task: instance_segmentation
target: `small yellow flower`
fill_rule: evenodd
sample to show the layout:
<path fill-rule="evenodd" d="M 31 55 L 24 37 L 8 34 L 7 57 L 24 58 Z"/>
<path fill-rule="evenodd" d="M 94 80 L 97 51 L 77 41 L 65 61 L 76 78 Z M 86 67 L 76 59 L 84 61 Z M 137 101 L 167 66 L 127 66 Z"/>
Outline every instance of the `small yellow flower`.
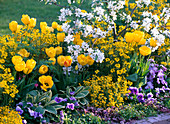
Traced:
<path fill-rule="evenodd" d="M 22 49 L 17 53 L 23 57 L 29 57 L 30 53 L 29 52 L 28 53 L 26 49 Z"/>
<path fill-rule="evenodd" d="M 9 23 L 9 28 L 12 32 L 16 32 L 17 30 L 18 23 L 15 21 L 13 21 Z"/>
<path fill-rule="evenodd" d="M 62 53 L 62 47 L 58 46 L 54 49 L 56 50 L 56 54 L 58 55 Z"/>
<path fill-rule="evenodd" d="M 41 31 L 44 35 L 45 34 L 49 32 L 50 32 L 50 28 L 47 26 L 42 26 Z"/>
<path fill-rule="evenodd" d="M 23 29 L 23 25 L 17 25 L 17 29 L 16 33 L 20 33 L 21 29 L 22 27 Z"/>
<path fill-rule="evenodd" d="M 55 65 L 56 61 L 56 59 L 54 58 L 50 58 L 49 60 L 53 61 L 52 64 Z"/>
<path fill-rule="evenodd" d="M 151 54 L 151 49 L 150 48 L 146 46 L 143 46 L 139 48 L 140 54 L 144 56 L 146 56 L 150 54 Z"/>
<path fill-rule="evenodd" d="M 58 23 L 57 22 L 53 22 L 52 24 L 52 28 L 55 29 L 57 29 Z"/>
<path fill-rule="evenodd" d="M 48 88 L 52 88 L 53 84 L 53 81 L 51 76 L 47 76 L 43 75 L 40 77 L 39 78 L 39 82 L 43 85 L 39 86 L 45 91 L 47 91 Z"/>
<path fill-rule="evenodd" d="M 53 47 L 49 47 L 51 48 L 46 48 L 45 51 L 48 56 L 48 57 L 53 58 L 55 57 L 56 53 L 56 49 Z"/>
<path fill-rule="evenodd" d="M 23 62 L 21 61 L 23 60 L 21 56 L 13 56 L 12 58 L 12 62 L 15 66 L 17 63 Z"/>
<path fill-rule="evenodd" d="M 57 33 L 57 40 L 60 42 L 64 42 L 65 34 L 66 33 Z"/>
<path fill-rule="evenodd" d="M 48 27 L 50 32 L 54 32 L 54 29 L 52 27 Z"/>
<path fill-rule="evenodd" d="M 170 23 L 169 21 L 166 25 L 166 28 L 170 30 Z"/>
<path fill-rule="evenodd" d="M 26 67 L 23 71 L 25 73 L 23 74 L 28 74 L 32 72 L 33 70 L 30 69 Z"/>
<path fill-rule="evenodd" d="M 30 17 L 28 15 L 24 15 L 23 13 L 21 20 L 25 25 L 26 25 L 30 24 Z"/>
<path fill-rule="evenodd" d="M 42 65 L 39 69 L 39 73 L 41 74 L 45 74 L 48 70 L 48 67 L 46 65 Z"/>
<path fill-rule="evenodd" d="M 58 25 L 57 28 L 58 31 L 63 31 L 62 26 L 63 25 Z"/>
<path fill-rule="evenodd" d="M 62 54 L 61 56 L 57 57 L 57 61 L 60 66 L 64 66 L 65 58 Z"/>
<path fill-rule="evenodd" d="M 76 65 L 75 68 L 75 70 L 78 70 L 78 65 Z"/>
<path fill-rule="evenodd" d="M 87 11 L 85 10 L 81 10 L 82 13 L 87 13 Z"/>
<path fill-rule="evenodd" d="M 34 28 L 36 25 L 36 18 L 31 18 L 30 21 L 29 27 Z"/>
<path fill-rule="evenodd" d="M 20 71 L 19 72 L 24 70 L 26 66 L 25 62 L 23 61 L 16 63 L 14 67 L 16 71 Z"/>

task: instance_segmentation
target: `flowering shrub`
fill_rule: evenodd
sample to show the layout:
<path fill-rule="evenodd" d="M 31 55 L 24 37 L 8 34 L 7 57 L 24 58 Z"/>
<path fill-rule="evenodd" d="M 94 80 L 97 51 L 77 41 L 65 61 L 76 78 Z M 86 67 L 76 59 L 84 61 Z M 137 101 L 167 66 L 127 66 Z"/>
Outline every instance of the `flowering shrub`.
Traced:
<path fill-rule="evenodd" d="M 59 21 L 51 23 L 51 27 L 45 22 L 40 22 L 40 29 L 36 29 L 36 19 L 28 17 L 30 16 L 23 13 L 21 21 L 24 25 L 20 25 L 15 21 L 10 22 L 9 25 L 12 35 L 8 35 L 0 36 L 0 89 L 1 97 L 0 101 L 3 106 L 11 104 L 11 107 L 16 107 L 16 110 L 30 122 L 33 120 L 37 123 L 41 122 L 43 123 L 57 121 L 63 124 L 68 113 L 76 112 L 76 109 L 89 103 L 87 99 L 90 99 L 90 105 L 97 107 L 120 107 L 127 102 L 135 102 L 156 101 L 156 97 L 162 92 L 169 92 L 169 74 L 167 70 L 170 64 L 165 62 L 169 60 L 169 15 L 170 11 L 169 6 L 165 1 L 138 0 L 131 4 L 128 0 L 122 1 L 117 0 L 113 1 L 103 1 L 93 0 L 91 7 L 91 13 L 76 6 L 82 2 L 68 0 L 69 5 L 64 7 L 60 10 Z M 167 64 L 167 69 L 165 66 L 156 64 L 152 62 L 151 57 L 157 62 L 157 56 L 163 58 L 163 64 Z M 59 5 L 57 1 L 53 0 L 49 0 L 45 3 Z M 60 112 L 60 116 L 56 116 L 57 112 Z"/>

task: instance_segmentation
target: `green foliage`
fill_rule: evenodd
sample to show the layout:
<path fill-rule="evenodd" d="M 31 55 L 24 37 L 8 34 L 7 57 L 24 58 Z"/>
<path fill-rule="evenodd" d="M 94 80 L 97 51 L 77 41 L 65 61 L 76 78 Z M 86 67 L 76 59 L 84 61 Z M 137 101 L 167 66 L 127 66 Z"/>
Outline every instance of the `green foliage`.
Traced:
<path fill-rule="evenodd" d="M 130 104 L 126 106 L 124 106 L 126 107 L 118 111 L 120 112 L 117 112 L 121 115 L 119 116 L 125 119 L 125 120 L 136 119 L 142 119 L 144 117 L 154 116 L 158 113 L 157 112 L 153 107 L 149 106 L 145 106 L 142 104 Z"/>

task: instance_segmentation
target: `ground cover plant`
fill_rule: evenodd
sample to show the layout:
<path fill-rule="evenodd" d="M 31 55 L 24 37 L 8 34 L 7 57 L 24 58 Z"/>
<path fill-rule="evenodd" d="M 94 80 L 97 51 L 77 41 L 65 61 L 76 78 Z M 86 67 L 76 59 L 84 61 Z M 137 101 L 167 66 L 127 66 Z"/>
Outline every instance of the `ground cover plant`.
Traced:
<path fill-rule="evenodd" d="M 170 82 L 169 69 L 170 44 L 169 40 L 170 36 L 170 10 L 168 1 L 143 0 L 133 1 L 124 0 L 126 1 L 112 0 L 114 1 L 96 0 L 91 1 L 90 9 L 86 9 L 82 7 L 85 1 L 74 0 L 58 1 L 52 0 L 44 1 L 40 1 L 47 6 L 55 5 L 60 8 L 58 20 L 50 23 L 43 21 L 38 24 L 36 18 L 26 13 L 22 14 L 20 23 L 14 20 L 9 23 L 9 28 L 12 34 L 0 36 L 0 106 L 0 123 L 18 124 L 23 123 L 28 123 L 32 124 L 41 123 L 99 123 L 128 122 L 134 119 L 139 119 L 162 112 L 170 112 Z"/>

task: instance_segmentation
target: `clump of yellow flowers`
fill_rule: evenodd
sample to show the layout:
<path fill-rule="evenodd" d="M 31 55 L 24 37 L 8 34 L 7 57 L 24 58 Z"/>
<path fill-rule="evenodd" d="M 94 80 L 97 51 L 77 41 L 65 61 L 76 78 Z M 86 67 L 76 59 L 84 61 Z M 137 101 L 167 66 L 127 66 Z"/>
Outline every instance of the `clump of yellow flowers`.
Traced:
<path fill-rule="evenodd" d="M 5 107 L 0 107 L 0 124 L 24 124 L 22 122 L 22 118 L 18 113 L 17 111 L 12 110 L 7 106 L 3 106 Z"/>
<path fill-rule="evenodd" d="M 101 76 L 93 75 L 93 77 L 92 78 L 87 80 L 88 81 L 84 81 L 84 85 L 87 86 L 91 86 L 90 91 L 91 103 L 96 107 L 106 107 L 117 106 L 117 107 L 121 106 L 124 102 L 124 98 L 123 98 L 125 94 L 129 93 L 130 92 L 126 89 L 131 85 L 132 85 L 132 82 L 126 80 L 124 77 L 118 76 L 118 78 L 116 82 L 113 82 L 113 77 L 111 75 L 105 76 Z"/>

